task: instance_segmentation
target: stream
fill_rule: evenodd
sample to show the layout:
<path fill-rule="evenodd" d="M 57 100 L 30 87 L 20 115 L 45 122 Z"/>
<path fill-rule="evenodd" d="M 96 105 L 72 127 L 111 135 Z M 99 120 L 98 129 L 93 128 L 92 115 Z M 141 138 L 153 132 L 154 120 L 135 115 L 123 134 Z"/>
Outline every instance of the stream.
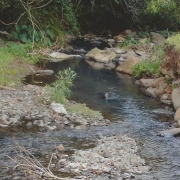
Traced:
<path fill-rule="evenodd" d="M 48 158 L 54 152 L 55 148 L 58 144 L 63 144 L 70 152 L 76 149 L 81 149 L 86 148 L 82 145 L 89 142 L 93 147 L 98 138 L 103 135 L 109 136 L 117 134 L 122 134 L 127 135 L 136 140 L 139 150 L 140 156 L 145 159 L 147 163 L 151 168 L 150 174 L 148 176 L 139 178 L 145 180 L 176 180 L 180 179 L 180 141 L 179 137 L 161 137 L 157 136 L 157 132 L 170 128 L 173 118 L 172 116 L 159 115 L 154 112 L 155 109 L 165 108 L 165 106 L 157 101 L 149 98 L 143 95 L 139 88 L 135 86 L 130 76 L 117 73 L 113 70 L 104 69 L 96 70 L 90 66 L 83 60 L 78 60 L 74 59 L 57 63 L 48 63 L 45 68 L 52 69 L 57 73 L 60 70 L 70 67 L 76 72 L 78 76 L 74 81 L 74 85 L 72 99 L 77 102 L 87 104 L 88 107 L 101 112 L 104 116 L 112 122 L 110 126 L 103 126 L 91 127 L 87 130 L 59 130 L 43 132 L 21 131 L 16 130 L 9 132 L 0 131 L 0 142 L 1 146 L 0 151 L 1 154 L 13 154 L 13 148 L 19 144 L 24 146 L 38 157 L 42 158 L 42 156 Z M 6 172 L 10 163 L 3 155 L 0 160 L 1 169 L 0 180 L 11 179 L 11 172 L 7 176 Z M 110 99 L 106 100 L 102 96 L 107 92 L 109 93 Z"/>

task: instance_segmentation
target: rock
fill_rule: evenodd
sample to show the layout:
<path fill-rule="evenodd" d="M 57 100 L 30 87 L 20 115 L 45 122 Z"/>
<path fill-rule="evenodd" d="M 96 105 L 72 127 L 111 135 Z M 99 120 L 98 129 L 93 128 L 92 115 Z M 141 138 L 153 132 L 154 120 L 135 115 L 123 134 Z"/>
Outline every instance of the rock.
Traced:
<path fill-rule="evenodd" d="M 63 145 L 61 143 L 58 147 L 57 145 L 57 150 L 60 151 L 65 151 L 65 149 Z"/>
<path fill-rule="evenodd" d="M 153 88 L 157 87 L 160 83 L 160 82 L 165 81 L 165 77 L 160 77 L 162 78 L 150 79 L 143 79 L 145 78 L 140 79 L 140 81 L 144 87 L 153 87 Z"/>
<path fill-rule="evenodd" d="M 9 125 L 10 123 L 10 122 L 6 120 L 9 118 L 8 116 L 4 114 L 4 116 L 3 114 L 0 118 L 0 124 L 3 125 Z"/>
<path fill-rule="evenodd" d="M 180 89 L 176 88 L 177 89 L 173 89 L 171 96 L 171 98 L 173 105 L 176 110 L 180 107 Z"/>
<path fill-rule="evenodd" d="M 79 55 L 68 55 L 63 53 L 57 52 L 51 52 L 53 53 L 49 54 L 50 57 L 55 58 L 57 59 L 55 60 L 51 60 L 54 62 L 62 61 L 63 60 L 70 59 L 76 57 L 82 57 Z"/>
<path fill-rule="evenodd" d="M 80 126 L 76 126 L 75 129 L 82 130 L 83 130 L 87 129 L 86 125 L 78 125 Z"/>
<path fill-rule="evenodd" d="M 150 38 L 153 43 L 158 44 L 162 44 L 160 45 L 164 44 L 165 40 L 165 39 L 161 34 L 153 32 L 150 33 Z"/>
<path fill-rule="evenodd" d="M 46 126 L 46 129 L 52 131 L 56 129 L 58 127 L 54 126 Z"/>
<path fill-rule="evenodd" d="M 143 45 L 147 44 L 148 38 L 142 38 L 144 39 L 139 39 L 138 42 Z"/>
<path fill-rule="evenodd" d="M 131 70 L 133 66 L 137 64 L 138 62 L 139 64 L 139 59 L 133 56 L 131 56 L 127 58 L 126 61 L 121 63 L 116 69 L 116 71 L 128 74 L 131 74 L 133 72 Z"/>
<path fill-rule="evenodd" d="M 123 35 L 127 36 L 127 35 L 131 34 L 132 31 L 130 29 L 126 29 L 123 33 Z"/>
<path fill-rule="evenodd" d="M 156 93 L 155 92 L 155 88 L 150 87 L 146 89 L 145 89 L 144 93 L 148 96 L 155 98 L 157 97 Z"/>
<path fill-rule="evenodd" d="M 113 51 L 117 54 L 123 54 L 127 51 L 121 49 L 121 48 L 116 47 L 112 49 L 114 50 Z"/>
<path fill-rule="evenodd" d="M 116 42 L 121 42 L 125 41 L 125 37 L 124 39 L 123 37 L 119 35 L 120 36 L 114 36 L 115 43 Z"/>
<path fill-rule="evenodd" d="M 175 113 L 174 118 L 175 121 L 179 121 L 180 119 L 180 109 L 179 107 Z"/>
<path fill-rule="evenodd" d="M 138 166 L 139 165 L 138 160 L 136 155 L 134 155 L 132 156 L 130 161 L 131 165 L 136 166 Z"/>
<path fill-rule="evenodd" d="M 110 43 L 115 43 L 115 40 L 113 39 L 108 39 L 107 41 Z"/>
<path fill-rule="evenodd" d="M 161 131 L 156 135 L 163 136 L 174 136 L 178 134 L 180 134 L 180 128 L 175 128 L 168 130 Z"/>
<path fill-rule="evenodd" d="M 109 50 L 100 50 L 97 48 L 95 48 L 93 49 L 84 56 L 87 58 L 91 58 L 97 61 L 98 62 L 102 62 L 100 63 L 104 62 L 103 63 L 111 61 L 116 57 L 116 54 L 113 52 Z"/>
<path fill-rule="evenodd" d="M 43 70 L 38 70 L 36 73 L 36 75 L 40 74 L 41 75 L 53 75 L 54 73 L 54 71 L 52 70 L 47 69 Z"/>
<path fill-rule="evenodd" d="M 67 114 L 66 110 L 62 104 L 56 103 L 51 103 L 50 107 L 54 112 L 62 114 Z"/>
<path fill-rule="evenodd" d="M 173 112 L 168 110 L 162 109 L 157 109 L 152 111 L 155 113 L 160 114 L 173 115 L 175 113 Z"/>
<path fill-rule="evenodd" d="M 170 100 L 166 100 L 160 99 L 160 103 L 161 102 L 165 104 L 170 105 L 172 104 L 172 101 Z"/>
<path fill-rule="evenodd" d="M 165 95 L 164 93 L 161 97 L 161 100 L 170 100 L 171 99 L 170 94 L 165 93 Z"/>
<path fill-rule="evenodd" d="M 154 80 L 155 79 L 146 79 L 142 78 L 141 80 L 140 78 L 140 81 L 142 85 L 143 86 L 147 88 L 147 87 L 151 87 L 152 83 Z"/>

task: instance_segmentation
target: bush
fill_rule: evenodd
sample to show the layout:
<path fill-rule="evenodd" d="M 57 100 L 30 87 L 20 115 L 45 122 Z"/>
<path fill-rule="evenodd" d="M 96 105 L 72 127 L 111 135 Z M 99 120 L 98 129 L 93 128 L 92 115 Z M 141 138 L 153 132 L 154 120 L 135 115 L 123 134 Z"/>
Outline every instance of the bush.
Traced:
<path fill-rule="evenodd" d="M 57 79 L 52 85 L 47 85 L 46 88 L 52 102 L 53 101 L 58 103 L 62 103 L 62 104 L 66 103 L 66 99 L 70 97 L 71 93 L 71 91 L 70 89 L 73 85 L 73 81 L 76 76 L 76 73 L 69 68 L 68 69 L 61 71 L 60 70 L 57 76 L 56 75 Z"/>
<path fill-rule="evenodd" d="M 153 51 L 152 54 L 149 59 L 142 61 L 134 66 L 132 69 L 132 74 L 135 78 L 139 78 L 138 79 L 143 77 L 143 75 L 150 77 L 158 77 L 160 74 L 160 66 L 163 58 L 165 54 L 164 49 L 163 51 L 162 47 L 159 47 Z"/>
<path fill-rule="evenodd" d="M 140 20 L 141 18 L 144 22 L 144 24 L 148 25 L 152 28 L 161 29 L 168 29 L 166 28 L 176 29 L 180 23 L 180 5 L 178 1 L 174 0 L 149 0 L 151 1 L 146 1 L 144 10 L 143 11 Z"/>

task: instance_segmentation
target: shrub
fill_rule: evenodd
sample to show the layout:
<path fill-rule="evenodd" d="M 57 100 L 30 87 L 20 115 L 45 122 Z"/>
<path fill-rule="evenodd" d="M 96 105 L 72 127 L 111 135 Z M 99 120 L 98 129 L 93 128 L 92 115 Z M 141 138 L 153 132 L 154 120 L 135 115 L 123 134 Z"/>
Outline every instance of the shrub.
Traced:
<path fill-rule="evenodd" d="M 154 27 L 158 29 L 163 29 L 168 27 L 169 28 L 175 29 L 178 27 L 176 26 L 180 24 L 180 5 L 178 1 L 174 0 L 152 0 L 148 1 L 145 1 L 146 3 L 143 13 L 140 18 L 141 19 L 143 19 L 144 23 L 151 26 L 152 27 Z"/>
<path fill-rule="evenodd" d="M 160 71 L 159 69 L 163 58 L 165 54 L 164 50 L 160 46 L 152 52 L 152 54 L 149 59 L 142 61 L 134 66 L 132 69 L 132 75 L 136 78 L 142 78 L 143 75 L 145 75 L 149 77 L 154 77 L 155 75 L 155 77 L 160 75 Z"/>
<path fill-rule="evenodd" d="M 73 80 L 75 79 L 76 75 L 76 73 L 69 68 L 68 69 L 61 71 L 60 70 L 57 76 L 56 75 L 57 79 L 52 85 L 46 85 L 46 88 L 52 102 L 53 101 L 58 103 L 62 103 L 62 104 L 66 103 L 66 99 L 70 97 L 71 94 L 71 90 L 70 89 L 73 85 Z"/>

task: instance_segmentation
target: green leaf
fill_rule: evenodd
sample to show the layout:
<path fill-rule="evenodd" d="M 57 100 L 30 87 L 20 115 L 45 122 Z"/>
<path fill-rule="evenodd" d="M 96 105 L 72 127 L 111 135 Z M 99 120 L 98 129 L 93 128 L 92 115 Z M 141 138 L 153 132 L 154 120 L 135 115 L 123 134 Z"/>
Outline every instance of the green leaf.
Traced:
<path fill-rule="evenodd" d="M 23 25 L 22 24 L 21 29 L 27 29 L 27 25 Z"/>
<path fill-rule="evenodd" d="M 20 29 L 18 25 L 15 26 L 17 33 L 20 33 Z"/>
<path fill-rule="evenodd" d="M 18 40 L 18 33 L 14 31 L 12 32 L 14 33 L 12 33 L 15 40 Z"/>
<path fill-rule="evenodd" d="M 54 38 L 54 34 L 48 29 L 46 31 L 46 35 L 50 37 L 52 40 Z"/>
<path fill-rule="evenodd" d="M 27 37 L 26 33 L 22 33 L 24 34 L 20 34 L 20 40 L 25 43 L 26 41 L 27 43 Z"/>

